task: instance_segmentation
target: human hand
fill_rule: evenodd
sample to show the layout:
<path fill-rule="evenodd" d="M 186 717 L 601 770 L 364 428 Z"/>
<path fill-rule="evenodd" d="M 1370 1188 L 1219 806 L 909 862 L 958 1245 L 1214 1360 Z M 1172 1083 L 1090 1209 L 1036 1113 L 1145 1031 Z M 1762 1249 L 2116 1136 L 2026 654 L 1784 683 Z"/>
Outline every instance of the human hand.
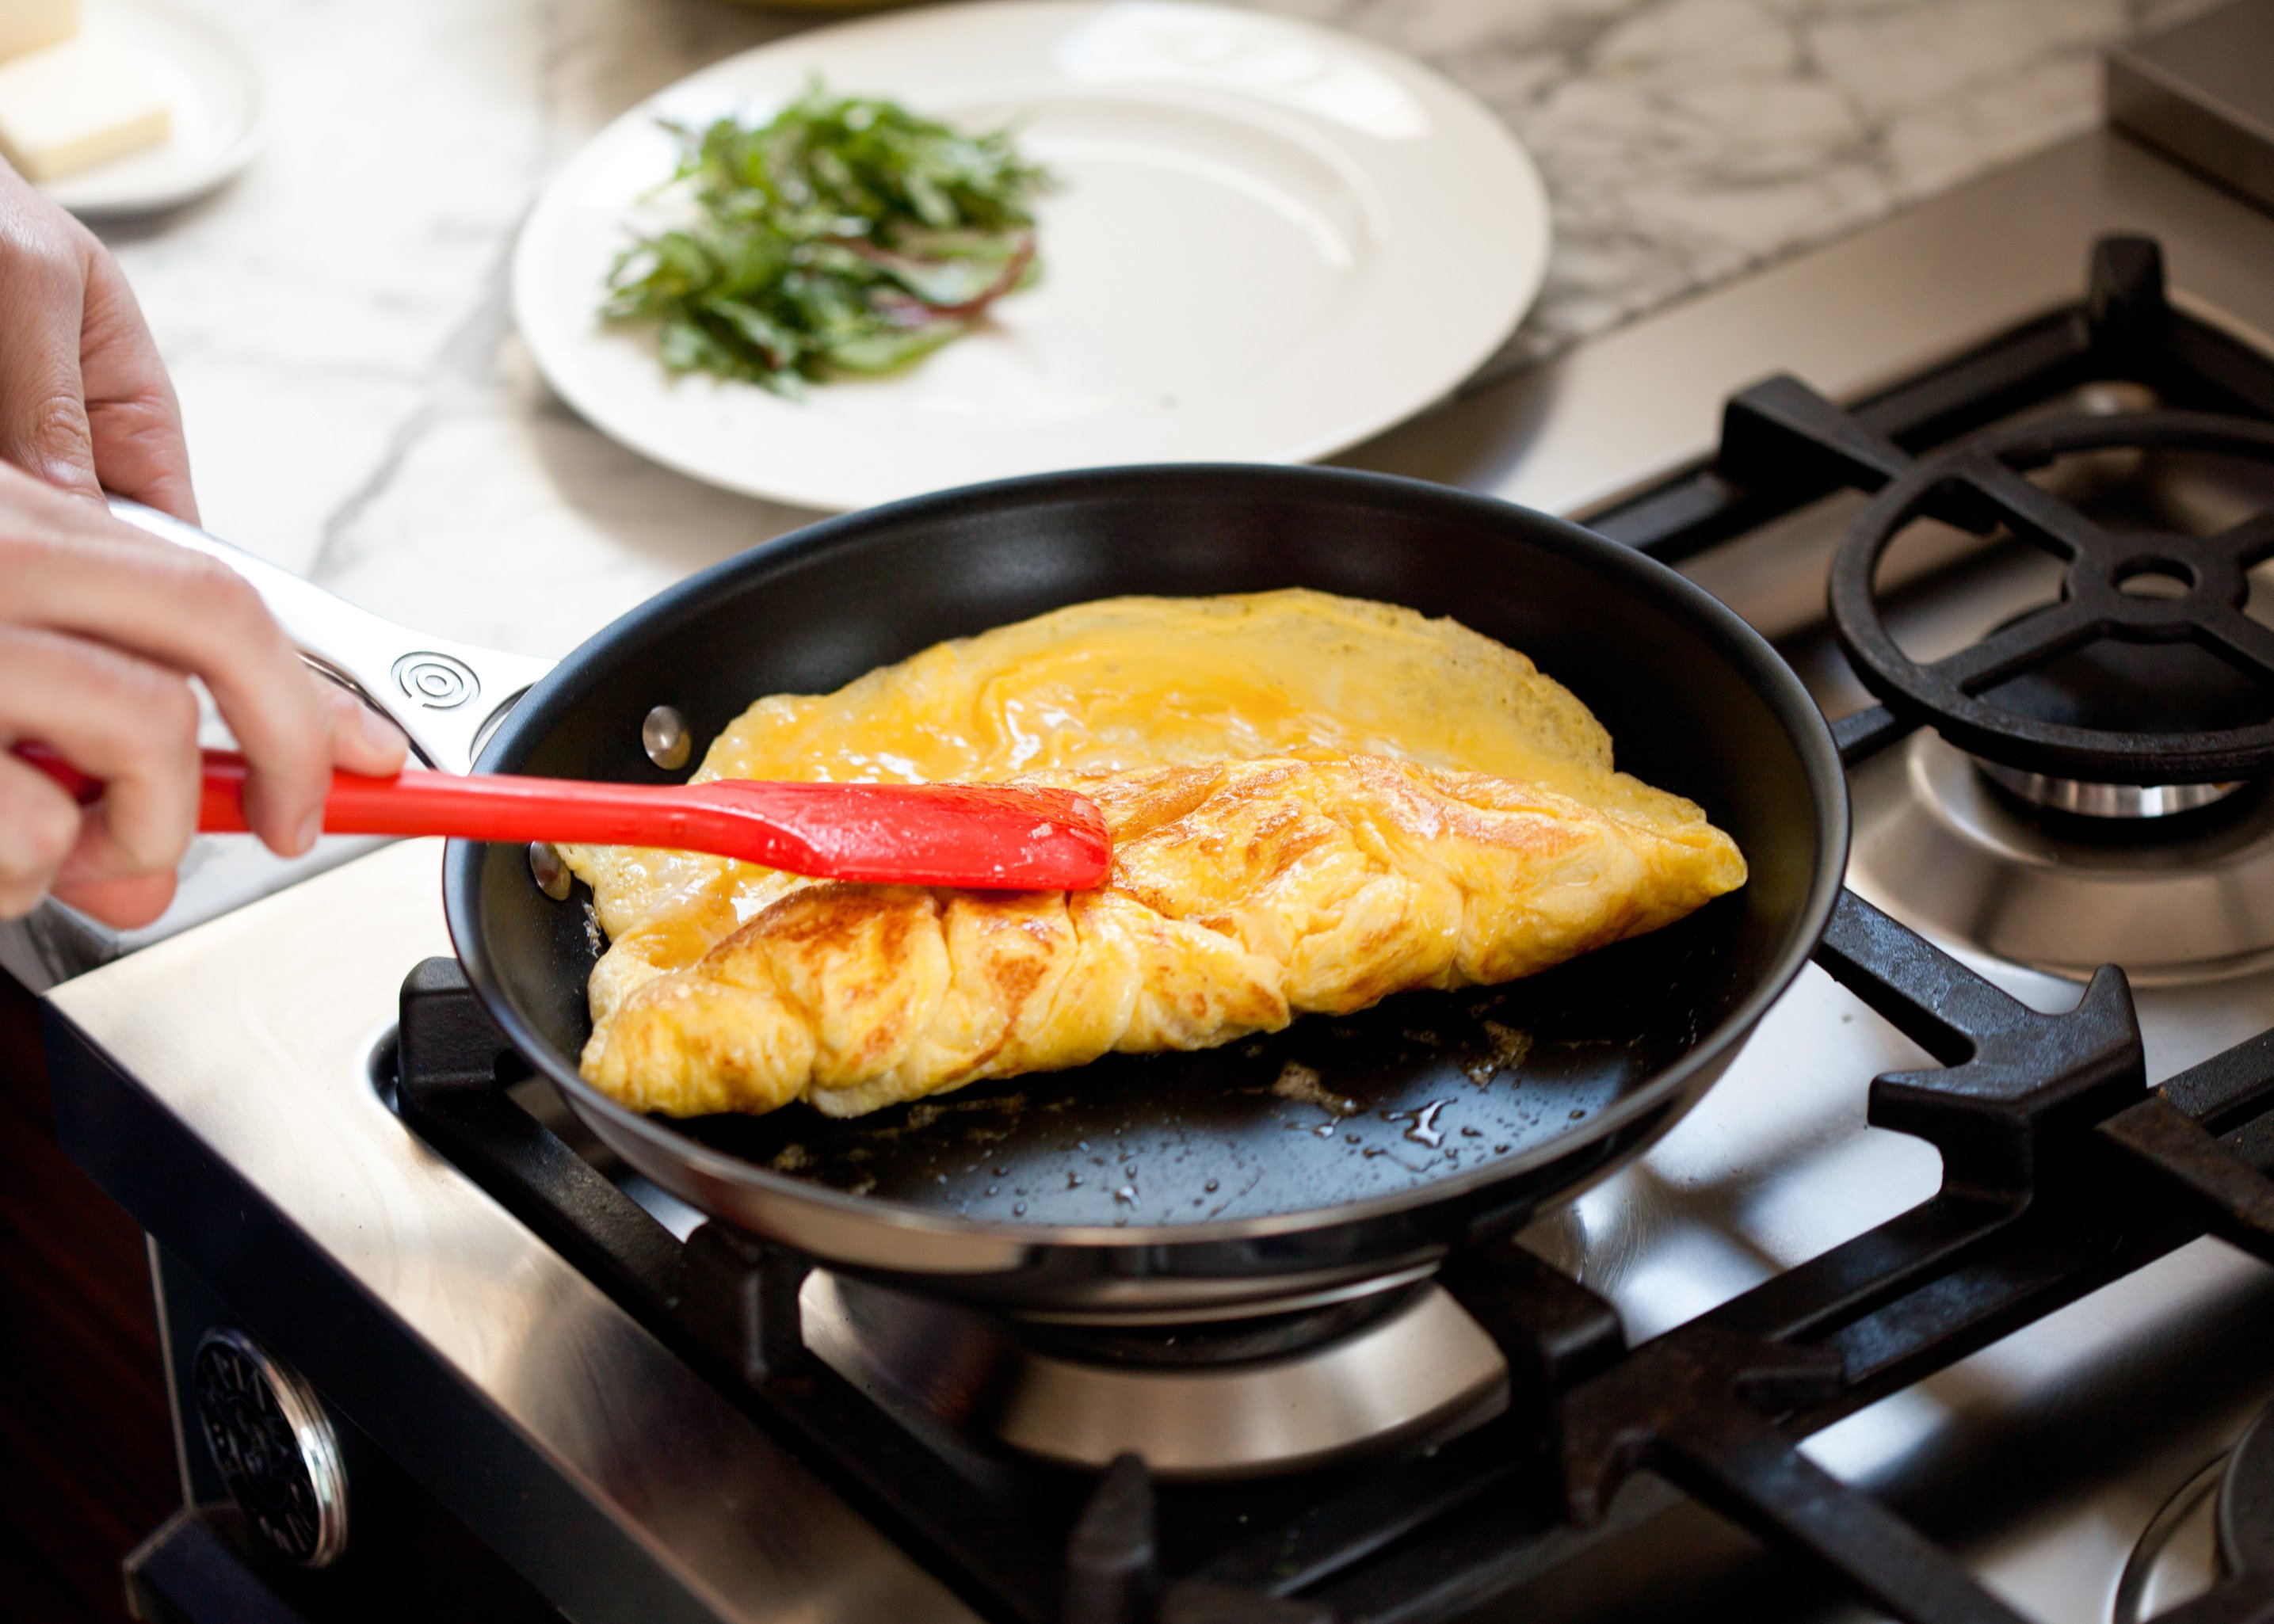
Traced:
<path fill-rule="evenodd" d="M 177 867 L 195 826 L 200 797 L 199 708 L 190 677 L 203 680 L 252 766 L 245 800 L 252 830 L 280 854 L 297 854 L 314 843 L 332 767 L 383 777 L 400 769 L 406 751 L 401 733 L 350 695 L 306 669 L 249 583 L 213 558 L 159 539 L 114 519 L 106 509 L 9 466 L 0 466 L 0 917 L 20 917 L 49 893 L 107 922 L 127 929 L 154 921 L 173 898 Z M 13 756 L 11 747 L 26 740 L 45 743 L 107 787 L 100 801 L 83 808 L 49 776 Z"/>
<path fill-rule="evenodd" d="M 64 490 L 99 501 L 106 489 L 194 523 L 197 515 L 179 411 L 171 384 L 132 293 L 110 253 L 86 228 L 0 162 L 0 457 Z"/>

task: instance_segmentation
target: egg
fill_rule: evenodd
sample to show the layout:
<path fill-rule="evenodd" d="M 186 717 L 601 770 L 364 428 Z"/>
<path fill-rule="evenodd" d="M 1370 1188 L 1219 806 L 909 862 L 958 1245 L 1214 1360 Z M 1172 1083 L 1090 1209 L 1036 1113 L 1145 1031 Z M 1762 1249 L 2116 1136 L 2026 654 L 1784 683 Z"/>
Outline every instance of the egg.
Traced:
<path fill-rule="evenodd" d="M 1348 1011 L 1403 989 L 1502 981 L 1669 921 L 1743 882 L 1743 855 L 1694 804 L 1614 771 L 1611 739 L 1582 703 L 1522 655 L 1453 621 L 1387 605 L 1295 590 L 1206 598 L 1125 598 L 1085 603 L 929 649 L 825 695 L 762 697 L 714 739 L 695 778 L 1031 782 L 1079 788 L 1101 803 L 1116 841 L 1115 871 L 1102 892 L 1014 898 L 819 883 L 697 853 L 565 847 L 611 942 L 589 987 L 595 1023 L 584 1074 L 627 1104 L 678 1114 L 772 1109 L 797 1098 L 847 1115 L 987 1077 L 1076 1064 L 1106 1052 L 1208 1047 L 1318 1011 Z"/>

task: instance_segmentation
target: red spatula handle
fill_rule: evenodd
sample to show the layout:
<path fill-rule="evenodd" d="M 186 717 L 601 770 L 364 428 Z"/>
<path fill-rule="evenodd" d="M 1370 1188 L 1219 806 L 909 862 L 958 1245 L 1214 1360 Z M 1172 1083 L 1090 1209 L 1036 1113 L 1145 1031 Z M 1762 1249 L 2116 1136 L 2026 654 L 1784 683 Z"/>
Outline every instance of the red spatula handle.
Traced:
<path fill-rule="evenodd" d="M 484 774 L 467 776 L 410 769 L 388 780 L 335 771 L 324 809 L 327 832 L 640 846 L 707 852 L 798 873 L 861 881 L 996 889 L 1087 889 L 1103 883 L 1111 865 L 1110 838 L 1094 805 L 1065 791 L 967 785 L 903 786 L 721 780 L 694 786 L 637 786 Z M 211 832 L 244 831 L 246 763 L 233 753 L 205 751 L 200 829 Z M 86 804 L 101 796 L 102 786 L 43 746 L 26 744 L 16 753 L 54 776 Z"/>

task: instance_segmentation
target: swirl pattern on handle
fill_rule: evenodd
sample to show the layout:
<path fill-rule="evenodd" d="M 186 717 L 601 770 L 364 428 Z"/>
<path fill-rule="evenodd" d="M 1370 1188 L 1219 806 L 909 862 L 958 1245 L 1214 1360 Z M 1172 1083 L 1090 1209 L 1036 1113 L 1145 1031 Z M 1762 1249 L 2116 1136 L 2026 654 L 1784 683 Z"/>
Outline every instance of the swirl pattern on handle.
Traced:
<path fill-rule="evenodd" d="M 391 667 L 394 679 L 403 694 L 424 708 L 435 710 L 456 710 L 480 694 L 480 681 L 471 668 L 460 659 L 435 651 L 416 651 L 401 656 Z"/>

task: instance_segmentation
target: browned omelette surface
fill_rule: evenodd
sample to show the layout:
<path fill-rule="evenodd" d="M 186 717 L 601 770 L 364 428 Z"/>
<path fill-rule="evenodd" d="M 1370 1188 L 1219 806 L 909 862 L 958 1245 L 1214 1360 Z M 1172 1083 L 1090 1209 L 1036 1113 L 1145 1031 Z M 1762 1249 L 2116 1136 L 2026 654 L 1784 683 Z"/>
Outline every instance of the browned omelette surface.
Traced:
<path fill-rule="evenodd" d="M 1005 895 L 818 883 L 690 853 L 570 847 L 612 944 L 591 978 L 594 1031 L 582 1060 L 585 1077 L 626 1105 L 675 1115 L 766 1110 L 802 1097 L 830 1115 L 853 1115 L 989 1077 L 1078 1064 L 1106 1053 L 1205 1048 L 1285 1026 L 1296 1013 L 1352 1011 L 1401 990 L 1505 981 L 1669 922 L 1744 882 L 1743 857 L 1693 804 L 1612 771 L 1608 737 L 1578 702 L 1516 653 L 1455 624 L 1389 606 L 1296 590 L 1217 599 L 1107 599 L 940 646 L 825 695 L 762 699 L 714 742 L 697 777 L 1020 780 L 1077 787 L 1100 803 L 1115 838 L 1114 873 L 1100 891 Z"/>

